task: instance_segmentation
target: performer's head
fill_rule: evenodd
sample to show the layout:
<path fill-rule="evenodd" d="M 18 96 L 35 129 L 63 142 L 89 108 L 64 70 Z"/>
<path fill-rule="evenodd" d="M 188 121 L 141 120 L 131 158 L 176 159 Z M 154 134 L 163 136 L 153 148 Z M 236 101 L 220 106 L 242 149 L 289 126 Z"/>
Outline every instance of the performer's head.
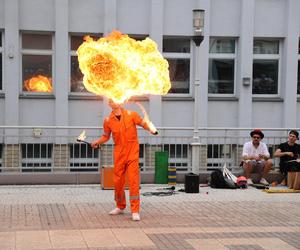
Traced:
<path fill-rule="evenodd" d="M 122 106 L 120 104 L 116 103 L 111 99 L 109 99 L 108 102 L 109 106 L 114 110 L 119 108 Z"/>

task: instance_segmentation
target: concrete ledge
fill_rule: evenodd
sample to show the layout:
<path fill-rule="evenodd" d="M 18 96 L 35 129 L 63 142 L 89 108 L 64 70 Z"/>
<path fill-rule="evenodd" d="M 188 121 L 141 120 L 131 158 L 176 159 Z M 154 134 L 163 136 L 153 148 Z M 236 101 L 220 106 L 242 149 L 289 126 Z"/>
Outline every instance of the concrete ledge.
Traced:
<path fill-rule="evenodd" d="M 82 173 L 84 172 L 58 173 L 8 173 L 2 172 L 0 175 L 0 185 L 23 185 L 46 184 L 100 184 L 100 175 L 98 172 Z M 155 181 L 155 177 L 154 173 L 141 173 L 141 184 L 153 184 Z M 281 174 L 277 172 L 269 172 L 267 179 L 270 183 L 274 181 L 280 182 L 283 178 Z M 200 173 L 200 183 L 207 183 L 211 173 Z M 184 183 L 185 173 L 177 173 L 176 183 Z M 256 181 L 257 175 L 253 174 L 253 179 Z"/>

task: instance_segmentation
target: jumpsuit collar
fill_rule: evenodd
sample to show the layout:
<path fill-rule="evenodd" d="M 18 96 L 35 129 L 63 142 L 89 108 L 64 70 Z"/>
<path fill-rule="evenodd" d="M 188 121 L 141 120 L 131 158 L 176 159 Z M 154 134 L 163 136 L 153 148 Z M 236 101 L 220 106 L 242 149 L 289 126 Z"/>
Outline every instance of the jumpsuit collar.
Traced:
<path fill-rule="evenodd" d="M 125 108 L 120 108 L 121 110 L 121 119 L 119 120 L 113 112 L 112 110 L 112 113 L 111 111 L 110 118 L 114 119 L 118 121 L 121 121 L 123 117 L 124 109 Z"/>

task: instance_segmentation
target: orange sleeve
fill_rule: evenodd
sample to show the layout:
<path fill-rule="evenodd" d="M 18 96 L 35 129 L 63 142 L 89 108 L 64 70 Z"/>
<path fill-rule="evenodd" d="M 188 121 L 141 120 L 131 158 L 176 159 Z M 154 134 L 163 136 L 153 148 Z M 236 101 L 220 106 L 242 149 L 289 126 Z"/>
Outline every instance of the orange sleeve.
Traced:
<path fill-rule="evenodd" d="M 100 145 L 101 144 L 104 143 L 110 139 L 111 130 L 109 126 L 109 120 L 107 117 L 104 121 L 103 126 L 103 133 L 99 140 Z"/>
<path fill-rule="evenodd" d="M 135 124 L 140 126 L 144 128 L 146 130 L 150 131 L 150 129 L 147 123 L 143 121 L 143 119 L 139 116 L 140 115 L 136 112 L 131 113 L 133 114 L 133 119 Z"/>

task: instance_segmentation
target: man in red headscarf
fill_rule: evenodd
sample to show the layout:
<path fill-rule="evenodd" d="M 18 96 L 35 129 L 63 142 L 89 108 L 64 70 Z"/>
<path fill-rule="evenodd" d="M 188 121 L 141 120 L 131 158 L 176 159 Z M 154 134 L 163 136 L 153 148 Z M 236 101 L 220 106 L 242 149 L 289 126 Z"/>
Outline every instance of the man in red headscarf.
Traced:
<path fill-rule="evenodd" d="M 139 145 L 136 125 L 138 125 L 149 131 L 153 134 L 157 134 L 157 132 L 151 132 L 147 123 L 135 112 L 127 110 L 122 108 L 121 105 L 109 100 L 109 106 L 111 107 L 112 111 L 109 117 L 105 118 L 103 126 L 104 133 L 99 139 L 92 142 L 91 147 L 95 148 L 109 140 L 111 133 L 115 144 L 114 147 L 114 180 L 115 194 L 116 208 L 109 213 L 112 215 L 117 215 L 122 213 L 126 206 L 125 187 L 125 173 L 128 173 L 129 182 L 130 204 L 132 215 L 132 219 L 139 222 L 140 218 L 139 212 L 140 206 L 139 187 L 140 183 L 139 178 Z"/>

